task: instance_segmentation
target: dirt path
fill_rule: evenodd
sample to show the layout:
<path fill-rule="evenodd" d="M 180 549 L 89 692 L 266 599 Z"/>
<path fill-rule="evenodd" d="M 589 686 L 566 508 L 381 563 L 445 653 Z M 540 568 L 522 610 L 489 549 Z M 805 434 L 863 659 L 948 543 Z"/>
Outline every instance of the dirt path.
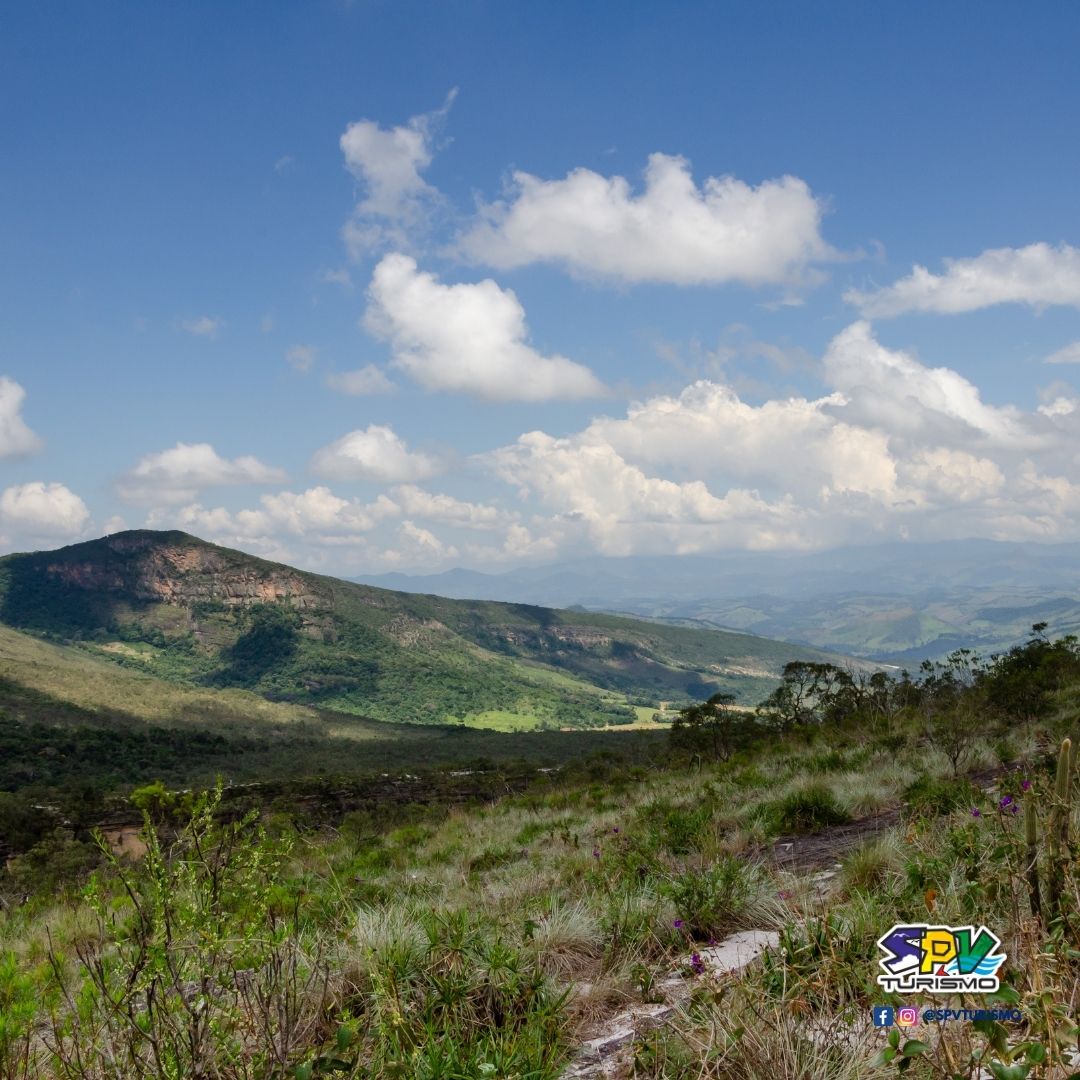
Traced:
<path fill-rule="evenodd" d="M 893 807 L 843 825 L 834 826 L 813 834 L 780 837 L 769 846 L 758 849 L 761 855 L 780 869 L 791 871 L 820 869 L 831 865 L 872 837 L 897 825 L 900 819 L 900 807 Z"/>
<path fill-rule="evenodd" d="M 822 869 L 839 861 L 845 855 L 876 835 L 899 824 L 902 806 L 897 805 L 842 825 L 829 827 L 817 833 L 785 836 L 779 838 L 769 845 L 762 845 L 752 853 L 781 869 L 794 871 Z M 985 790 L 992 787 L 1002 772 L 1000 766 L 972 771 L 966 775 L 966 779 Z"/>

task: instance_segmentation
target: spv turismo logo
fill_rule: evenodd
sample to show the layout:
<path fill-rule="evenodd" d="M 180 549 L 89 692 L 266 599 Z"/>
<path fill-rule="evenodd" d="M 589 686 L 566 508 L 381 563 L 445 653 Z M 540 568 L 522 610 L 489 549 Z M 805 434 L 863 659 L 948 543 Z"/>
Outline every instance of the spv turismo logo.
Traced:
<path fill-rule="evenodd" d="M 1007 957 L 1000 949 L 1001 940 L 986 927 L 962 926 L 956 927 L 919 924 L 901 925 L 897 924 L 878 940 L 877 945 L 884 955 L 879 960 L 880 973 L 877 977 L 877 983 L 889 992 L 902 993 L 922 992 L 950 994 L 960 992 L 991 993 L 999 989 L 998 971 Z"/>

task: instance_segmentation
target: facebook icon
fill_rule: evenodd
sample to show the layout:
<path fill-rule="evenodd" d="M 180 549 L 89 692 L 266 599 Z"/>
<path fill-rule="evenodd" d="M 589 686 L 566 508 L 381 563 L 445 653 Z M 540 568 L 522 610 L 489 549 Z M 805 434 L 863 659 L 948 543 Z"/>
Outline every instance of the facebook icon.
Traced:
<path fill-rule="evenodd" d="M 894 1008 L 890 1006 L 880 1005 L 872 1007 L 872 1014 L 874 1026 L 881 1027 L 891 1027 L 894 1023 L 895 1017 Z"/>

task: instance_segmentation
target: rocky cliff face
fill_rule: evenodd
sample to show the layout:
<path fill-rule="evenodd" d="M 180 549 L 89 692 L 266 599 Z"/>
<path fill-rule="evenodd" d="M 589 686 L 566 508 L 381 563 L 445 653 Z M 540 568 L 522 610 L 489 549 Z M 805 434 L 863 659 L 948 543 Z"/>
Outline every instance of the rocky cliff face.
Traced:
<path fill-rule="evenodd" d="M 302 611 L 321 606 L 321 601 L 310 580 L 290 568 L 247 560 L 238 563 L 233 554 L 179 533 L 157 534 L 138 531 L 121 533 L 87 544 L 64 549 L 46 562 L 43 570 L 50 578 L 79 589 L 109 593 L 122 593 L 136 600 L 187 606 L 200 601 L 216 601 L 232 607 L 253 603 L 283 601 Z"/>

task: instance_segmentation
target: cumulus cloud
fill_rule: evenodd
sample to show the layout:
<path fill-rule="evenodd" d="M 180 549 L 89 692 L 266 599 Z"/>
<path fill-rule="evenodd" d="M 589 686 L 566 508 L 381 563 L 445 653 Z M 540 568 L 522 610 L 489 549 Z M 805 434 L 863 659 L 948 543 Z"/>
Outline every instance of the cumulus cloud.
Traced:
<path fill-rule="evenodd" d="M 523 435 L 514 445 L 493 452 L 488 459 L 496 473 L 526 494 L 535 495 L 563 521 L 579 525 L 592 545 L 603 554 L 620 555 L 643 551 L 669 551 L 681 554 L 727 546 L 770 547 L 801 547 L 805 541 L 799 525 L 802 514 L 790 500 L 769 503 L 755 491 L 733 488 L 718 497 L 700 479 L 679 482 L 658 476 L 626 461 L 611 445 L 584 437 L 556 438 L 538 431 Z"/>
<path fill-rule="evenodd" d="M 973 258 L 944 259 L 945 271 L 937 276 L 918 264 L 910 274 L 889 286 L 869 291 L 851 290 L 845 293 L 845 300 L 859 308 L 867 317 L 890 317 L 909 312 L 929 312 L 943 314 L 964 313 L 1003 303 L 1022 303 L 1037 308 L 1055 305 L 1080 307 L 1080 249 L 1064 244 L 1056 248 L 1042 242 L 1020 248 L 990 249 Z"/>
<path fill-rule="evenodd" d="M 243 456 L 230 460 L 223 458 L 208 443 L 190 444 L 179 442 L 173 448 L 144 456 L 118 483 L 117 490 L 121 498 L 134 503 L 181 503 L 193 500 L 200 489 L 214 486 L 276 483 L 286 479 L 283 470 L 266 465 L 253 456 Z"/>
<path fill-rule="evenodd" d="M 412 518 L 441 522 L 452 526 L 483 530 L 495 529 L 504 525 L 512 516 L 498 507 L 459 500 L 446 494 L 429 492 L 414 485 L 403 485 L 394 489 L 392 493 L 393 498 L 404 514 Z"/>
<path fill-rule="evenodd" d="M 1074 363 L 1080 363 L 1080 341 L 1076 341 L 1063 347 L 1045 358 L 1044 362 L 1051 364 Z"/>
<path fill-rule="evenodd" d="M 538 401 L 582 398 L 604 394 L 603 386 L 587 367 L 559 355 L 544 356 L 529 345 L 524 309 L 512 291 L 502 289 L 490 279 L 473 284 L 443 285 L 433 274 L 419 271 L 413 258 L 393 253 L 384 257 L 375 269 L 369 292 L 370 304 L 363 323 L 372 334 L 391 343 L 394 365 L 427 389 L 468 393 L 490 401 Z"/>
<path fill-rule="evenodd" d="M 876 426 L 893 433 L 949 440 L 974 439 L 981 443 L 1035 448 L 1038 438 L 1016 407 L 996 407 L 983 402 L 978 388 L 954 370 L 944 367 L 928 368 L 907 352 L 885 348 L 876 341 L 869 323 L 858 321 L 833 338 L 823 359 L 825 381 L 843 396 L 842 416 L 866 426 Z"/>
<path fill-rule="evenodd" d="M 0 458 L 17 458 L 27 456 L 41 449 L 43 443 L 26 424 L 21 415 L 25 392 L 20 384 L 5 376 L 0 376 Z"/>
<path fill-rule="evenodd" d="M 372 480 L 387 483 L 413 482 L 425 479 L 440 471 L 441 464 L 435 457 L 419 451 L 410 451 L 406 443 L 388 426 L 372 424 L 365 429 L 351 432 L 316 452 L 311 463 L 313 471 L 330 479 L 349 480 Z"/>
<path fill-rule="evenodd" d="M 198 317 L 182 320 L 179 325 L 182 330 L 194 336 L 210 338 L 215 338 L 220 330 L 224 325 L 224 320 L 219 317 L 203 315 Z"/>
<path fill-rule="evenodd" d="M 396 386 L 386 375 L 383 370 L 373 364 L 369 364 L 352 371 L 329 374 L 326 378 L 327 385 L 341 393 L 354 396 L 376 395 L 390 393 L 396 390 Z"/>
<path fill-rule="evenodd" d="M 259 506 L 233 511 L 222 507 L 208 508 L 196 503 L 177 508 L 157 508 L 150 513 L 146 523 L 151 527 L 178 527 L 201 535 L 232 540 L 272 542 L 275 535 L 281 533 L 315 540 L 367 533 L 386 520 L 401 515 L 400 507 L 384 495 L 369 503 L 340 497 L 324 486 L 317 486 L 298 493 L 285 491 L 261 496 Z"/>
<path fill-rule="evenodd" d="M 5 528 L 17 535 L 32 537 L 51 537 L 74 538 L 81 534 L 90 519 L 89 510 L 81 498 L 61 483 L 48 483 L 37 481 L 8 487 L 0 495 L 0 518 Z"/>
<path fill-rule="evenodd" d="M 306 373 L 314 364 L 317 352 L 316 347 L 309 345 L 298 344 L 290 347 L 286 352 L 285 357 L 290 366 L 300 373 Z"/>
<path fill-rule="evenodd" d="M 949 368 L 927 366 L 908 353 L 881 345 L 866 323 L 855 323 L 833 338 L 820 365 L 828 392 L 817 398 L 795 396 L 750 404 L 726 384 L 700 379 L 677 396 L 661 395 L 630 405 L 624 417 L 598 417 L 578 433 L 560 437 L 536 430 L 478 460 L 548 515 L 529 522 L 534 534 L 555 537 L 560 550 L 576 544 L 609 553 L 715 551 L 731 548 L 824 546 L 882 536 L 912 535 L 926 539 L 971 536 L 1067 538 L 1080 536 L 1080 410 L 1074 400 L 1061 396 L 1032 412 L 984 403 L 977 387 Z"/>
<path fill-rule="evenodd" d="M 403 125 L 384 130 L 374 121 L 366 119 L 350 124 L 341 137 L 340 145 L 348 170 L 362 185 L 366 193 L 344 229 L 346 242 L 354 256 L 388 242 L 402 243 L 409 232 L 424 223 L 440 199 L 437 191 L 420 175 L 431 163 L 434 153 L 434 136 L 457 95 L 453 89 L 441 108 L 433 112 L 412 117 Z"/>
<path fill-rule="evenodd" d="M 398 530 L 399 536 L 406 542 L 397 548 L 394 553 L 399 559 L 415 562 L 431 561 L 437 563 L 449 558 L 455 558 L 458 553 L 456 548 L 441 541 L 432 531 L 416 525 L 413 521 L 404 521 Z"/>
<path fill-rule="evenodd" d="M 807 281 L 809 264 L 835 255 L 819 234 L 823 207 L 803 180 L 788 175 L 753 187 L 733 177 L 707 177 L 699 189 L 691 175 L 689 163 L 681 157 L 655 153 L 648 159 L 643 192 L 635 194 L 625 177 L 607 177 L 580 167 L 560 180 L 544 180 L 523 172 L 515 173 L 510 198 L 481 208 L 481 221 L 460 239 L 461 250 L 478 261 L 504 269 L 539 262 L 552 262 L 580 274 L 629 282 L 668 282 L 682 285 L 732 283 L 793 285 Z"/>

